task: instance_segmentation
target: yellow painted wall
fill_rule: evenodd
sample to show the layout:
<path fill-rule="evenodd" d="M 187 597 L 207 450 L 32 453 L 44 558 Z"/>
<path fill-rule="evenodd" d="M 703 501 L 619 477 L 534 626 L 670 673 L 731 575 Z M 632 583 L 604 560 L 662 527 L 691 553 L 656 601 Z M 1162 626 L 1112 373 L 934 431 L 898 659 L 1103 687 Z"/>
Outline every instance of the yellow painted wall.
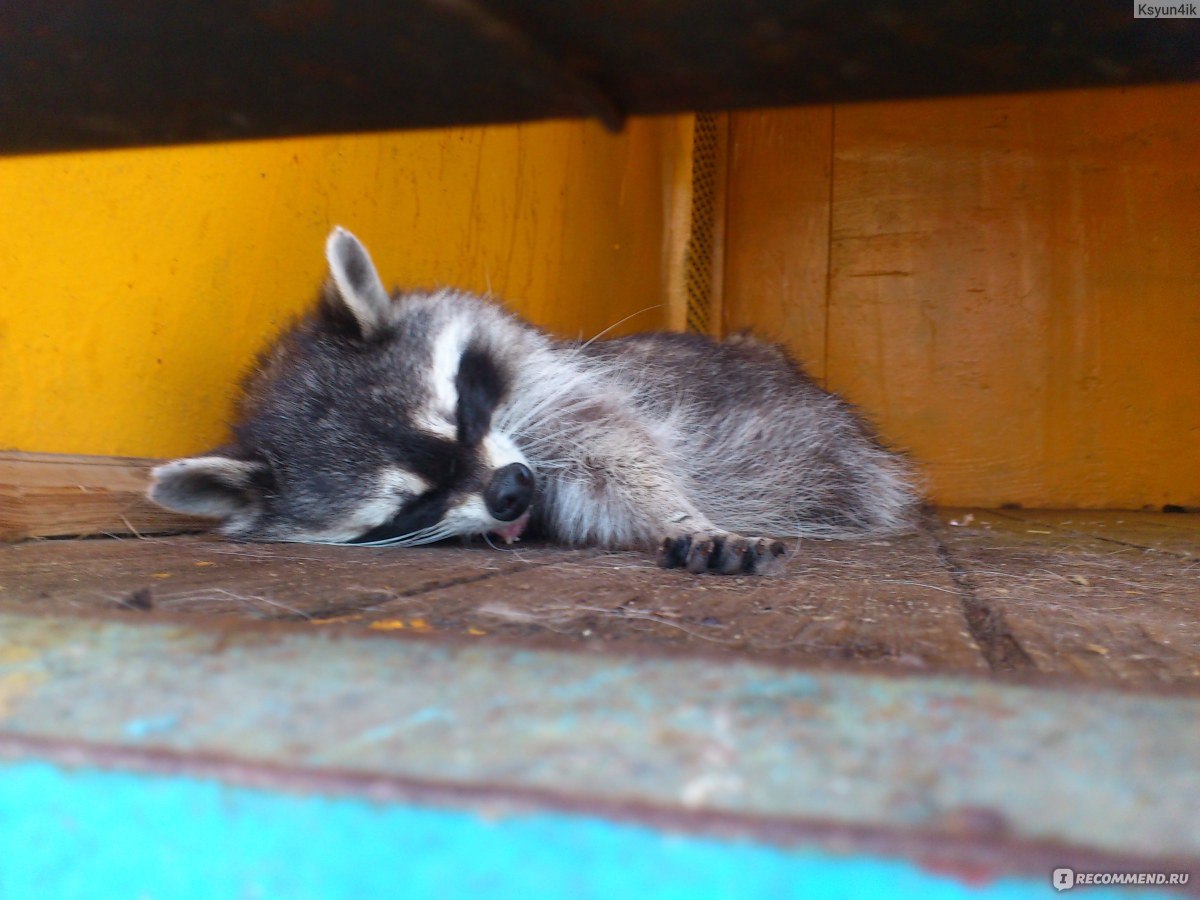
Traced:
<path fill-rule="evenodd" d="M 910 449 L 927 474 L 933 499 L 946 504 L 1135 508 L 1168 504 L 1200 506 L 1200 85 L 819 107 L 733 116 L 724 314 L 729 327 L 756 326 L 791 345 L 831 387 L 863 406 L 893 443 Z"/>
<path fill-rule="evenodd" d="M 745 112 L 731 116 L 723 312 L 725 328 L 753 327 L 790 345 L 817 376 L 864 408 L 891 441 L 912 451 L 928 476 L 932 497 L 946 504 L 1121 507 L 1200 501 L 1200 86 L 1179 86 Z M 582 122 L 0 159 L 0 449 L 157 456 L 197 452 L 221 440 L 238 376 L 266 340 L 311 300 L 323 273 L 323 236 L 335 222 L 352 228 L 369 244 L 386 281 L 411 285 L 448 284 L 503 296 L 519 311 L 558 333 L 590 335 L 643 308 L 621 331 L 662 326 L 670 278 L 670 225 L 678 219 L 682 119 L 637 120 L 618 138 Z"/>
<path fill-rule="evenodd" d="M 613 137 L 594 124 L 578 122 L 7 158 L 0 165 L 0 449 L 162 457 L 199 451 L 221 441 L 237 378 L 266 340 L 313 299 L 324 272 L 323 242 L 330 225 L 341 224 L 356 232 L 370 248 L 385 282 L 414 286 L 449 285 L 502 296 L 517 310 L 558 333 L 592 335 L 624 317 L 651 306 L 617 331 L 661 327 L 666 189 L 678 131 L 671 119 L 634 120 L 622 136 Z"/>

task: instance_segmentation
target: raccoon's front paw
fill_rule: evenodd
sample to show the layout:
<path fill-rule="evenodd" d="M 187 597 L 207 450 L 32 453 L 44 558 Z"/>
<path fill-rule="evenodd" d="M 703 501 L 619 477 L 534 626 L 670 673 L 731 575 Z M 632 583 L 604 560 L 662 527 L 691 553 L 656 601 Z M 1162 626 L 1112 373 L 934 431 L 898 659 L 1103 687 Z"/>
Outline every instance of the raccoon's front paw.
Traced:
<path fill-rule="evenodd" d="M 660 546 L 658 561 L 663 568 L 684 568 L 690 573 L 741 574 L 770 574 L 782 568 L 786 548 L 782 542 L 765 538 L 748 538 L 729 533 L 717 534 L 694 533 L 680 536 L 664 538 Z"/>

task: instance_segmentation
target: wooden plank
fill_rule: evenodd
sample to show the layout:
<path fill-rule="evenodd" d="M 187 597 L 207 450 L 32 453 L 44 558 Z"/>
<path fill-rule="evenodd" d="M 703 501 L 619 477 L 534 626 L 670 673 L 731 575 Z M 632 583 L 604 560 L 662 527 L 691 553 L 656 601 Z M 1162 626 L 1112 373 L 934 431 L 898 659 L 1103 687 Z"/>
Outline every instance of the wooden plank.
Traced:
<path fill-rule="evenodd" d="M 0 609 L 52 612 L 111 612 L 144 609 L 160 614 L 314 623 L 324 628 L 508 637 L 546 646 L 677 648 L 724 655 L 816 662 L 841 660 L 935 670 L 1042 672 L 1082 679 L 1155 683 L 1200 682 L 1200 621 L 1196 617 L 1195 559 L 1131 544 L 1151 525 L 1143 521 L 1135 534 L 1109 530 L 1099 537 L 1037 521 L 977 510 L 946 512 L 937 532 L 945 560 L 921 534 L 871 543 L 804 541 L 782 575 L 764 578 L 697 578 L 658 569 L 646 554 L 572 550 L 534 545 L 496 551 L 480 543 L 403 550 L 305 545 L 234 544 L 206 536 L 132 540 L 30 542 L 0 549 Z M 1159 531 L 1191 535 L 1188 529 L 1163 526 Z"/>
<path fill-rule="evenodd" d="M 587 122 L 549 122 L 525 126 L 190 147 L 161 152 L 84 153 L 0 159 L 0 204 L 13 224 L 0 240 L 0 329 L 0 448 L 170 457 L 205 451 L 226 442 L 238 382 L 257 356 L 287 323 L 311 308 L 327 267 L 321 248 L 332 225 L 349 225 L 368 247 L 385 284 L 411 288 L 450 286 L 502 299 L 507 308 L 566 338 L 589 338 L 623 321 L 613 334 L 661 328 L 664 151 L 675 124 L 671 119 L 641 119 L 616 137 Z M 171 209 L 171 228 L 163 228 L 157 210 Z"/>
<path fill-rule="evenodd" d="M 120 457 L 84 456 L 0 452 L 0 542 L 43 536 L 156 533 L 187 531 L 211 527 L 212 522 L 164 511 L 144 498 L 148 483 L 148 470 L 161 460 Z"/>
<path fill-rule="evenodd" d="M 987 506 L 1127 508 L 1200 505 L 1200 429 L 1188 426 L 1200 420 L 1200 324 L 1193 287 L 1200 282 L 1200 234 L 1189 198 L 1200 190 L 1200 85 L 1150 89 L 1106 90 L 849 106 L 837 108 L 828 383 L 877 416 L 883 432 L 922 460 L 938 503 Z"/>
<path fill-rule="evenodd" d="M 203 535 L 145 539 L 29 542 L 0 548 L 0 608 L 51 613 L 133 610 L 276 621 L 335 622 L 361 620 L 382 604 L 448 584 L 477 582 L 504 573 L 536 568 L 549 562 L 581 556 L 589 552 L 544 548 L 532 553 L 494 551 L 485 546 L 392 549 L 346 546 L 286 544 L 238 544 Z"/>
<path fill-rule="evenodd" d="M 1164 514 L 1141 511 L 1091 510 L 1022 510 L 1000 511 L 1002 515 L 1021 521 L 1052 528 L 1058 532 L 1086 535 L 1102 540 L 1180 556 L 1200 563 L 1200 513 Z"/>
<path fill-rule="evenodd" d="M 0 805 L 10 826 L 0 831 L 5 883 L 38 886 L 25 892 L 41 897 L 76 897 L 82 884 L 104 885 L 104 893 L 116 897 L 158 897 L 185 893 L 184 885 L 203 885 L 204 896 L 316 898 L 331 900 L 402 897 L 406 900 L 471 900 L 485 893 L 489 898 L 608 896 L 645 897 L 777 897 L 782 885 L 820 885 L 825 896 L 893 896 L 900 882 L 911 897 L 961 896 L 969 889 L 971 900 L 1004 900 L 1045 895 L 1047 873 L 1061 860 L 1062 850 L 997 843 L 985 835 L 913 841 L 907 828 L 851 843 L 845 831 L 828 826 L 790 828 L 789 842 L 775 820 L 756 830 L 743 817 L 736 828 L 728 815 L 716 827 L 711 812 L 632 816 L 607 805 L 582 811 L 561 801 L 503 809 L 496 787 L 439 792 L 375 774 L 364 791 L 365 777 L 290 771 L 241 761 L 225 765 L 191 757 L 178 772 L 167 754 L 97 752 L 7 740 L 0 761 Z M 1148 868 L 1150 862 L 1074 851 L 1070 862 L 1098 872 Z M 1124 900 L 1103 890 L 1092 900 Z M 119 756 L 122 773 L 104 771 Z M 80 765 L 85 756 L 96 756 L 100 766 Z M 137 848 L 136 862 L 126 863 L 131 845 Z M 897 858 L 906 848 L 914 859 Z"/>
<path fill-rule="evenodd" d="M 657 568 L 649 555 L 530 546 L 503 552 L 482 545 L 397 549 L 303 545 L 232 544 L 206 536 L 140 540 L 29 543 L 0 549 L 0 608 L 20 611 L 87 612 L 139 609 L 161 613 L 312 623 L 333 629 L 435 632 L 474 636 L 501 635 L 553 646 L 676 648 L 809 661 L 845 660 L 933 669 L 983 670 L 987 666 L 964 625 L 955 587 L 923 535 L 869 543 L 805 542 L 784 575 L 760 578 L 694 577 Z"/>
<path fill-rule="evenodd" d="M 724 327 L 727 332 L 750 328 L 765 338 L 785 344 L 813 377 L 823 379 L 825 368 L 833 107 L 822 106 L 732 114 L 725 256 Z"/>
<path fill-rule="evenodd" d="M 802 541 L 782 575 L 758 578 L 686 578 L 682 573 L 657 569 L 650 561 L 631 555 L 605 555 L 546 568 L 537 580 L 515 575 L 492 579 L 481 592 L 468 585 L 452 586 L 384 605 L 379 614 L 423 615 L 434 609 L 445 615 L 453 611 L 480 631 L 517 636 L 578 640 L 593 646 L 674 646 L 722 653 L 814 662 L 840 660 L 926 669 L 984 671 L 987 665 L 964 623 L 956 589 L 925 535 L 915 535 L 869 542 Z"/>
<path fill-rule="evenodd" d="M 1199 596 L 1195 560 L 1137 547 L 1133 542 L 1147 526 L 1141 525 L 1125 540 L 1113 519 L 1103 538 L 1051 525 L 1046 519 L 1065 518 L 1065 513 L 1022 520 L 1009 513 L 1000 514 L 977 511 L 948 513 L 938 532 L 948 556 L 961 570 L 965 585 L 979 606 L 991 614 L 1036 670 L 1083 679 L 1137 683 L 1200 683 L 1200 620 L 1195 613 Z"/>

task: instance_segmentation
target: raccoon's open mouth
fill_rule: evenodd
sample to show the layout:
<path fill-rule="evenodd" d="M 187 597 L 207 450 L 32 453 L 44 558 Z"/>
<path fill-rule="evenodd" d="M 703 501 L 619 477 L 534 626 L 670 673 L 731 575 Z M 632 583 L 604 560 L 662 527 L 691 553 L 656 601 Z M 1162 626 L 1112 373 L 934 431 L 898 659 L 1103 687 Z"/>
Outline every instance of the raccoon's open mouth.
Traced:
<path fill-rule="evenodd" d="M 523 463 L 511 463 L 496 470 L 482 495 L 489 515 L 504 524 L 500 527 L 489 529 L 489 533 L 494 534 L 507 544 L 511 544 L 520 537 L 529 521 L 535 485 L 535 478 L 532 471 Z"/>
<path fill-rule="evenodd" d="M 526 509 L 518 518 L 501 528 L 491 530 L 489 533 L 498 537 L 503 540 L 506 544 L 511 544 L 520 538 L 520 536 L 524 531 L 530 519 L 530 510 Z"/>

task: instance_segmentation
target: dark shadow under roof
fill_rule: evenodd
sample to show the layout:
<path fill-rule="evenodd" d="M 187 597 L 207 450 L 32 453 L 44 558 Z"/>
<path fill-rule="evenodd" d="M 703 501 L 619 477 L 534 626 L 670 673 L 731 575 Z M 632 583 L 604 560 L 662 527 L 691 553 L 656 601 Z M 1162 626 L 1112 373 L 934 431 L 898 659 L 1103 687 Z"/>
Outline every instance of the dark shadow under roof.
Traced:
<path fill-rule="evenodd" d="M 909 97 L 1200 80 L 1200 19 L 1136 19 L 1134 3 L 965 0 L 902 2 L 898 0 L 709 0 L 705 2 L 626 0 L 274 0 L 106 0 L 62 0 L 8 6 L 0 17 L 0 153 L 505 122 L 562 117 L 596 117 L 614 129 L 629 115 Z"/>

